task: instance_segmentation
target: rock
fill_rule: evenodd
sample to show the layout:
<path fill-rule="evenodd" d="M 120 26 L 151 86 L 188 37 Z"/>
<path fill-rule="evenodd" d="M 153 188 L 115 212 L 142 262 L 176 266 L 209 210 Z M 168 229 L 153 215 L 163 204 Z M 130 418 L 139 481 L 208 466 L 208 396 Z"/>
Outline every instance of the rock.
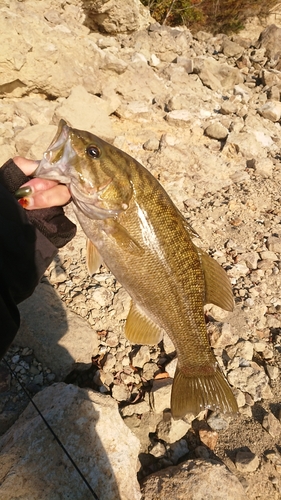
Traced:
<path fill-rule="evenodd" d="M 209 137 L 219 140 L 227 139 L 226 138 L 229 132 L 227 128 L 222 125 L 222 124 L 218 122 L 215 122 L 211 124 L 205 129 L 205 134 Z"/>
<path fill-rule="evenodd" d="M 0 145 L 0 161 L 1 167 L 7 160 L 8 159 L 14 157 L 17 153 L 15 146 L 7 144 L 3 145 Z"/>
<path fill-rule="evenodd" d="M 239 106 L 237 102 L 228 100 L 227 100 L 222 103 L 222 104 L 219 111 L 220 111 L 220 113 L 224 115 L 235 114 L 237 111 Z"/>
<path fill-rule="evenodd" d="M 32 296 L 20 304 L 19 308 L 21 315 L 21 326 L 16 339 L 17 345 L 31 347 L 34 351 L 36 358 L 49 367 L 59 380 L 63 380 L 68 373 L 73 369 L 76 363 L 90 363 L 92 355 L 98 351 L 99 342 L 95 333 L 85 321 L 65 307 L 59 296 L 51 286 L 45 283 L 40 283 Z"/>
<path fill-rule="evenodd" d="M 239 340 L 235 346 L 236 350 L 235 357 L 236 355 L 239 359 L 239 366 L 243 366 L 245 361 L 251 361 L 253 357 L 253 349 L 254 351 L 253 345 L 250 341 L 244 340 Z"/>
<path fill-rule="evenodd" d="M 280 253 L 281 253 L 281 238 L 274 236 L 270 236 L 267 240 L 266 244 L 269 251 Z"/>
<path fill-rule="evenodd" d="M 123 384 L 119 385 L 113 385 L 112 392 L 112 396 L 115 400 L 119 402 L 123 401 L 127 401 L 129 399 L 130 393 L 127 387 Z"/>
<path fill-rule="evenodd" d="M 168 122 L 168 123 L 172 124 L 176 126 L 189 126 L 192 119 L 192 115 L 189 111 L 185 109 L 180 109 L 182 110 L 175 110 L 168 113 L 165 118 Z"/>
<path fill-rule="evenodd" d="M 241 57 L 244 51 L 244 47 L 240 46 L 238 43 L 232 42 L 229 38 L 225 37 L 225 38 L 222 45 L 222 50 L 225 56 L 228 57 L 237 57 L 237 58 Z"/>
<path fill-rule="evenodd" d="M 278 261 L 279 259 L 276 254 L 275 252 L 269 251 L 263 251 L 259 253 L 262 260 L 267 260 Z"/>
<path fill-rule="evenodd" d="M 259 258 L 259 254 L 256 252 L 248 252 L 240 255 L 239 256 L 239 261 L 245 261 L 246 264 L 249 269 L 257 269 L 257 266 Z"/>
<path fill-rule="evenodd" d="M 234 88 L 234 95 L 242 97 L 241 98 L 241 102 L 244 104 L 249 102 L 251 95 L 248 87 L 240 83 L 239 85 L 235 85 Z"/>
<path fill-rule="evenodd" d="M 151 440 L 149 435 L 156 432 L 157 423 L 161 420 L 162 416 L 151 412 L 146 412 L 140 416 L 136 414 L 125 418 L 124 422 L 131 430 L 136 436 L 139 440 L 141 445 L 141 451 L 145 453 L 150 449 L 151 445 Z"/>
<path fill-rule="evenodd" d="M 153 384 L 151 394 L 154 409 L 156 413 L 162 413 L 165 409 L 170 408 L 170 397 L 171 393 L 172 379 L 168 378 L 167 379 L 153 380 Z"/>
<path fill-rule="evenodd" d="M 259 458 L 253 453 L 249 451 L 238 451 L 235 458 L 235 463 L 236 467 L 240 472 L 244 473 L 248 473 L 253 472 L 259 467 L 259 462 L 260 464 Z"/>
<path fill-rule="evenodd" d="M 146 150 L 153 151 L 157 151 L 159 148 L 159 144 L 160 146 L 159 140 L 156 138 L 150 138 L 150 139 L 146 141 L 143 145 L 143 148 Z"/>
<path fill-rule="evenodd" d="M 219 435 L 218 432 L 206 429 L 199 429 L 199 433 L 200 441 L 207 447 L 211 450 L 214 450 L 216 446 L 218 439 Z"/>
<path fill-rule="evenodd" d="M 0 64 L 1 73 L 0 86 L 0 94 L 18 97 L 28 94 L 34 90 L 48 96 L 60 97 L 69 95 L 72 88 L 78 84 L 82 85 L 89 82 L 92 89 L 96 87 L 98 68 L 100 58 L 99 49 L 88 43 L 85 38 L 85 32 L 81 37 L 81 31 L 77 33 L 66 26 L 60 27 L 50 27 L 40 16 L 34 17 L 34 6 L 25 4 L 24 16 L 21 10 L 21 6 L 13 11 L 12 15 L 3 15 L 3 21 L 1 27 L 0 41 L 2 49 L 3 60 Z M 9 59 L 10 53 L 17 54 L 17 56 Z M 83 54 L 83 65 L 81 65 L 81 54 Z M 5 60 L 10 60 L 6 68 Z"/>
<path fill-rule="evenodd" d="M 113 301 L 114 293 L 110 290 L 104 287 L 99 287 L 94 289 L 91 293 L 91 299 L 95 302 L 96 302 L 99 307 L 103 308 L 107 307 L 111 305 Z"/>
<path fill-rule="evenodd" d="M 215 431 L 221 431 L 227 429 L 228 429 L 232 416 L 222 414 L 218 413 L 212 412 L 208 419 L 208 424 L 214 432 Z"/>
<path fill-rule="evenodd" d="M 193 419 L 193 417 L 184 419 L 174 420 L 171 416 L 169 412 L 165 412 L 162 420 L 158 424 L 156 430 L 158 439 L 163 440 L 168 443 L 174 443 L 179 440 L 184 436 L 185 436 L 188 431 L 191 427 L 191 422 Z M 184 445 L 184 447 L 187 451 L 187 445 Z"/>
<path fill-rule="evenodd" d="M 281 431 L 281 425 L 278 419 L 270 412 L 264 416 L 263 420 L 262 425 L 264 428 L 273 438 L 278 439 L 279 436 Z"/>
<path fill-rule="evenodd" d="M 188 500 L 194 500 L 208 498 L 208 500 L 243 500 L 245 497 L 245 493 L 241 484 L 238 480 L 225 466 L 214 460 L 189 460 L 177 466 L 170 467 L 149 476 L 143 481 L 141 490 L 145 499 L 150 500 L 154 499 L 163 500 L 175 495 L 175 489 L 174 485 L 176 484 L 176 496 L 177 500 L 186 500 L 188 491 Z"/>
<path fill-rule="evenodd" d="M 70 126 L 82 130 L 86 130 L 94 134 L 99 136 L 108 141 L 112 140 L 115 136 L 109 118 L 109 111 L 107 102 L 102 99 L 87 92 L 83 86 L 75 86 L 72 90 L 70 95 L 61 106 L 56 109 L 55 116 L 57 123 L 60 119 L 64 119 Z"/>
<path fill-rule="evenodd" d="M 175 347 L 173 343 L 168 334 L 164 331 L 163 337 L 163 341 L 164 349 L 166 353 L 167 354 L 171 354 L 175 352 Z"/>
<path fill-rule="evenodd" d="M 151 454 L 155 457 L 159 457 L 163 456 L 166 452 L 166 449 L 163 443 L 159 442 L 158 441 L 154 447 L 150 450 L 150 454 Z"/>
<path fill-rule="evenodd" d="M 176 465 L 179 459 L 180 459 L 189 452 L 188 446 L 186 440 L 184 439 L 179 439 L 181 440 L 175 442 L 170 446 L 169 453 L 170 458 L 174 465 Z"/>
<path fill-rule="evenodd" d="M 150 354 L 149 347 L 147 345 L 141 346 L 132 360 L 133 367 L 134 366 L 142 368 L 145 364 L 146 363 L 150 361 Z"/>
<path fill-rule="evenodd" d="M 264 158 L 262 159 L 258 159 L 255 163 L 255 170 L 257 173 L 258 174 L 266 178 L 268 178 L 272 177 L 273 173 L 273 163 L 271 159 L 269 158 Z"/>
<path fill-rule="evenodd" d="M 266 156 L 266 150 L 262 147 L 260 142 L 253 133 L 242 132 L 238 133 L 232 131 L 227 138 L 226 145 L 230 144 L 234 146 L 238 152 L 239 152 L 247 159 L 251 159 L 256 157 L 265 158 Z"/>
<path fill-rule="evenodd" d="M 266 371 L 270 379 L 270 380 L 274 380 L 278 379 L 279 375 L 279 368 L 276 366 L 272 366 L 268 364 L 266 366 Z"/>
<path fill-rule="evenodd" d="M 108 0 L 101 2 L 98 0 L 91 0 L 87 2 L 86 10 L 87 12 L 87 24 L 93 31 L 99 30 L 110 34 L 131 32 L 147 26 L 151 21 L 149 11 L 137 0 L 130 0 L 126 1 L 122 0 L 118 0 L 114 2 Z"/>
<path fill-rule="evenodd" d="M 273 122 L 277 122 L 280 120 L 281 116 L 281 103 L 276 101 L 269 101 L 259 108 L 258 107 L 258 111 L 264 118 L 268 119 Z"/>
<path fill-rule="evenodd" d="M 20 132 L 15 136 L 15 142 L 17 150 L 23 156 L 35 159 L 41 158 L 44 152 L 50 144 L 56 132 L 57 127 L 53 125 L 43 125 L 40 124 L 27 127 Z"/>
<path fill-rule="evenodd" d="M 183 66 L 187 73 L 192 73 L 194 68 L 193 64 L 193 60 L 182 56 L 178 56 L 176 59 L 177 64 Z"/>
<path fill-rule="evenodd" d="M 193 60 L 193 72 L 197 73 L 202 81 L 204 85 L 205 85 L 215 91 L 223 90 L 229 90 L 233 89 L 235 85 L 243 81 L 243 79 L 238 69 L 230 66 L 226 64 L 221 64 L 213 58 L 198 57 Z"/>
<path fill-rule="evenodd" d="M 231 385 L 245 392 L 248 392 L 253 398 L 255 402 L 265 397 L 266 392 L 268 388 L 268 378 L 264 371 L 257 366 L 256 364 L 252 363 L 253 366 L 240 367 L 232 370 L 228 373 L 228 379 Z"/>
<path fill-rule="evenodd" d="M 237 333 L 233 331 L 229 323 L 221 323 L 217 322 L 210 325 L 209 328 L 210 339 L 210 343 L 213 348 L 224 348 L 227 346 L 235 344 L 238 340 L 239 337 Z"/>
<path fill-rule="evenodd" d="M 265 49 L 265 54 L 268 58 L 276 60 L 280 59 L 280 51 L 279 46 L 280 48 L 281 34 L 281 28 L 273 24 L 269 25 L 262 32 L 257 43 L 257 46 Z"/>
<path fill-rule="evenodd" d="M 173 360 L 168 363 L 167 364 L 165 368 L 166 372 L 168 373 L 169 377 L 174 378 L 176 369 L 178 362 L 177 358 L 174 358 Z"/>
<path fill-rule="evenodd" d="M 103 396 L 93 391 L 59 383 L 46 389 L 35 396 L 34 401 L 72 457 L 99 498 L 115 500 L 120 496 L 125 499 L 140 499 L 140 491 L 136 476 L 139 442 L 123 422 L 119 414 L 117 404 L 110 396 Z M 74 469 L 72 464 L 62 449 L 55 441 L 51 433 L 46 427 L 42 419 L 30 403 L 18 420 L 0 441 L 0 460 L 2 464 L 0 475 L 0 488 L 1 498 L 7 500 L 21 496 L 27 498 L 39 499 L 56 498 L 91 499 L 92 495 Z M 42 452 L 48 448 L 50 453 Z"/>

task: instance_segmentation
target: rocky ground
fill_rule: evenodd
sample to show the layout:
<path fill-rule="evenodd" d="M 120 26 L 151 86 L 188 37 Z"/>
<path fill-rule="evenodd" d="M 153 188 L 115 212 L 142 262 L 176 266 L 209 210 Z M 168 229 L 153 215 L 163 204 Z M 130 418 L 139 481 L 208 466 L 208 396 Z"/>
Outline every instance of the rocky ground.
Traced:
<path fill-rule="evenodd" d="M 144 499 L 164 499 L 173 494 L 175 498 L 229 498 L 270 499 L 281 499 L 281 405 L 280 401 L 281 335 L 281 299 L 280 294 L 281 248 L 280 169 L 281 70 L 280 47 L 281 27 L 256 25 L 255 36 L 250 29 L 239 36 L 213 35 L 201 32 L 193 35 L 187 30 L 160 27 L 134 2 L 134 19 L 124 14 L 116 26 L 117 13 L 109 10 L 106 16 L 88 16 L 82 1 L 34 3 L 29 0 L 25 2 L 2 2 L 3 29 L 0 35 L 2 47 L 11 39 L 17 55 L 10 56 L 10 45 L 4 62 L 0 61 L 1 122 L 0 157 L 3 162 L 15 153 L 38 159 L 53 137 L 60 117 L 66 119 L 70 125 L 91 131 L 109 140 L 144 164 L 160 181 L 199 236 L 194 243 L 206 250 L 225 268 L 233 287 L 235 311 L 227 313 L 211 305 L 206 307 L 211 346 L 237 397 L 240 414 L 231 416 L 206 412 L 177 421 L 170 418 L 169 399 L 176 358 L 173 345 L 166 336 L 158 346 L 132 346 L 122 334 L 131 299 L 105 266 L 91 278 L 87 273 L 85 262 L 85 238 L 80 228 L 75 239 L 60 251 L 33 296 L 20 306 L 22 321 L 21 329 L 6 358 L 19 379 L 41 405 L 59 410 L 57 416 L 49 415 L 55 425 L 68 417 L 60 405 L 58 393 L 68 398 L 74 384 L 85 390 L 74 394 L 76 402 L 85 393 L 95 406 L 109 400 L 109 413 L 116 422 L 121 414 L 119 442 L 131 439 L 135 453 L 128 477 L 139 477 Z M 28 408 L 11 428 L 29 402 L 17 379 L 11 379 L 6 364 L 0 366 L 0 429 L 3 436 L 0 446 L 3 472 L 0 483 L 1 499 L 31 498 L 29 490 L 15 494 L 16 482 L 22 488 L 23 467 L 15 460 L 24 432 L 32 412 Z M 140 498 L 139 487 L 132 478 L 133 490 L 121 483 L 122 471 L 115 471 L 120 498 Z M 69 438 L 70 448 L 85 432 L 86 425 Z M 100 485 L 95 484 L 100 498 L 111 498 Z M 66 498 L 67 485 L 63 485 L 56 498 Z M 43 499 L 40 483 L 33 497 Z M 79 408 L 79 412 L 88 423 L 93 420 Z M 34 437 L 38 450 L 44 433 L 41 429 L 40 439 Z M 74 499 L 89 498 L 77 490 Z M 91 389 L 105 398 L 96 400 Z M 70 205 L 65 210 L 75 221 Z M 44 498 L 55 498 L 52 489 Z M 46 476 L 55 474 L 53 464 Z M 119 498 L 115 488 L 112 499 Z"/>

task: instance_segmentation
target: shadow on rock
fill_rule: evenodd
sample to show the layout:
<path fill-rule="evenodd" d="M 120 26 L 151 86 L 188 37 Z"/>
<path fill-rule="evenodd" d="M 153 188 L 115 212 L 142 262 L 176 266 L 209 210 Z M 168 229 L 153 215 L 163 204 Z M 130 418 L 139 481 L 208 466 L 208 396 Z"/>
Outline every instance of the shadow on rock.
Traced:
<path fill-rule="evenodd" d="M 27 346 L 33 349 L 36 357 L 42 364 L 49 367 L 56 376 L 59 381 L 64 380 L 68 373 L 74 369 L 76 363 L 90 363 L 92 354 L 97 346 L 98 340 L 94 332 L 88 324 L 76 314 L 70 311 L 65 307 L 56 291 L 52 287 L 46 279 L 38 285 L 32 296 L 20 304 L 19 307 L 21 318 L 21 326 L 14 343 L 23 347 Z"/>
<path fill-rule="evenodd" d="M 140 493 L 135 471 L 138 451 L 138 441 L 124 423 L 119 415 L 117 403 L 109 396 L 104 396 L 94 391 L 81 389 L 72 385 L 57 383 L 34 396 L 34 401 L 94 491 L 95 497 L 80 477 L 64 451 L 59 445 L 33 406 L 29 405 L 14 425 L 0 440 L 0 495 L 2 500 L 10 500 L 18 498 L 31 498 L 35 500 L 58 500 L 66 498 L 74 500 L 85 500 L 96 498 L 103 500 L 140 500 Z"/>
<path fill-rule="evenodd" d="M 73 385 L 60 382 L 48 387 L 36 394 L 33 400 L 96 494 L 96 498 L 79 475 L 71 462 L 31 403 L 27 407 L 16 422 L 0 439 L 0 500 L 10 500 L 18 498 L 31 498 L 35 500 L 58 500 L 65 498 L 76 500 L 86 500 L 93 498 L 108 500 L 128 499 L 140 500 L 140 491 L 136 475 L 139 441 L 131 432 L 121 418 L 116 401 L 110 397 L 91 390 L 81 389 Z M 54 372 L 58 379 L 63 379 L 78 362 L 90 361 L 96 336 L 91 328 L 78 316 L 65 308 L 57 293 L 45 279 L 36 289 L 33 295 L 20 305 L 21 327 L 16 339 L 17 345 L 27 346 L 33 349 L 37 359 Z"/>

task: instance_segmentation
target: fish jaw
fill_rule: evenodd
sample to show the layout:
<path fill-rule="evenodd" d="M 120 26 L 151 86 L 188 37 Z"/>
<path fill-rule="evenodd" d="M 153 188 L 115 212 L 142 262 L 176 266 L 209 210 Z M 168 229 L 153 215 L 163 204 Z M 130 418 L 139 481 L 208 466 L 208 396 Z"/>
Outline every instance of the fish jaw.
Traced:
<path fill-rule="evenodd" d="M 72 147 L 71 143 L 70 134 L 69 135 L 70 130 L 67 124 L 62 119 L 59 124 L 57 132 L 53 140 L 43 156 L 43 158 L 40 162 L 35 172 L 34 176 L 37 177 L 54 180 L 69 185 L 70 181 L 70 172 L 69 165 L 71 164 L 71 160 L 75 157 L 75 152 Z"/>

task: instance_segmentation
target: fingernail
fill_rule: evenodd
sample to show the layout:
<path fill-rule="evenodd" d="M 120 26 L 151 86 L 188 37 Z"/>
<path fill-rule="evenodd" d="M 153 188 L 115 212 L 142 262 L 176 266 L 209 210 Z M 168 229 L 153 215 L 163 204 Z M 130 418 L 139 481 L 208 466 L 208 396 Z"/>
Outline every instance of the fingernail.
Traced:
<path fill-rule="evenodd" d="M 18 202 L 24 209 L 28 208 L 32 207 L 32 206 L 34 202 L 33 203 L 33 199 L 32 197 L 26 198 L 28 197 L 23 197 L 19 199 L 18 198 Z"/>
<path fill-rule="evenodd" d="M 15 197 L 18 199 L 23 198 L 27 196 L 30 196 L 32 192 L 32 188 L 29 186 L 22 186 L 24 187 L 20 187 L 15 193 Z"/>

